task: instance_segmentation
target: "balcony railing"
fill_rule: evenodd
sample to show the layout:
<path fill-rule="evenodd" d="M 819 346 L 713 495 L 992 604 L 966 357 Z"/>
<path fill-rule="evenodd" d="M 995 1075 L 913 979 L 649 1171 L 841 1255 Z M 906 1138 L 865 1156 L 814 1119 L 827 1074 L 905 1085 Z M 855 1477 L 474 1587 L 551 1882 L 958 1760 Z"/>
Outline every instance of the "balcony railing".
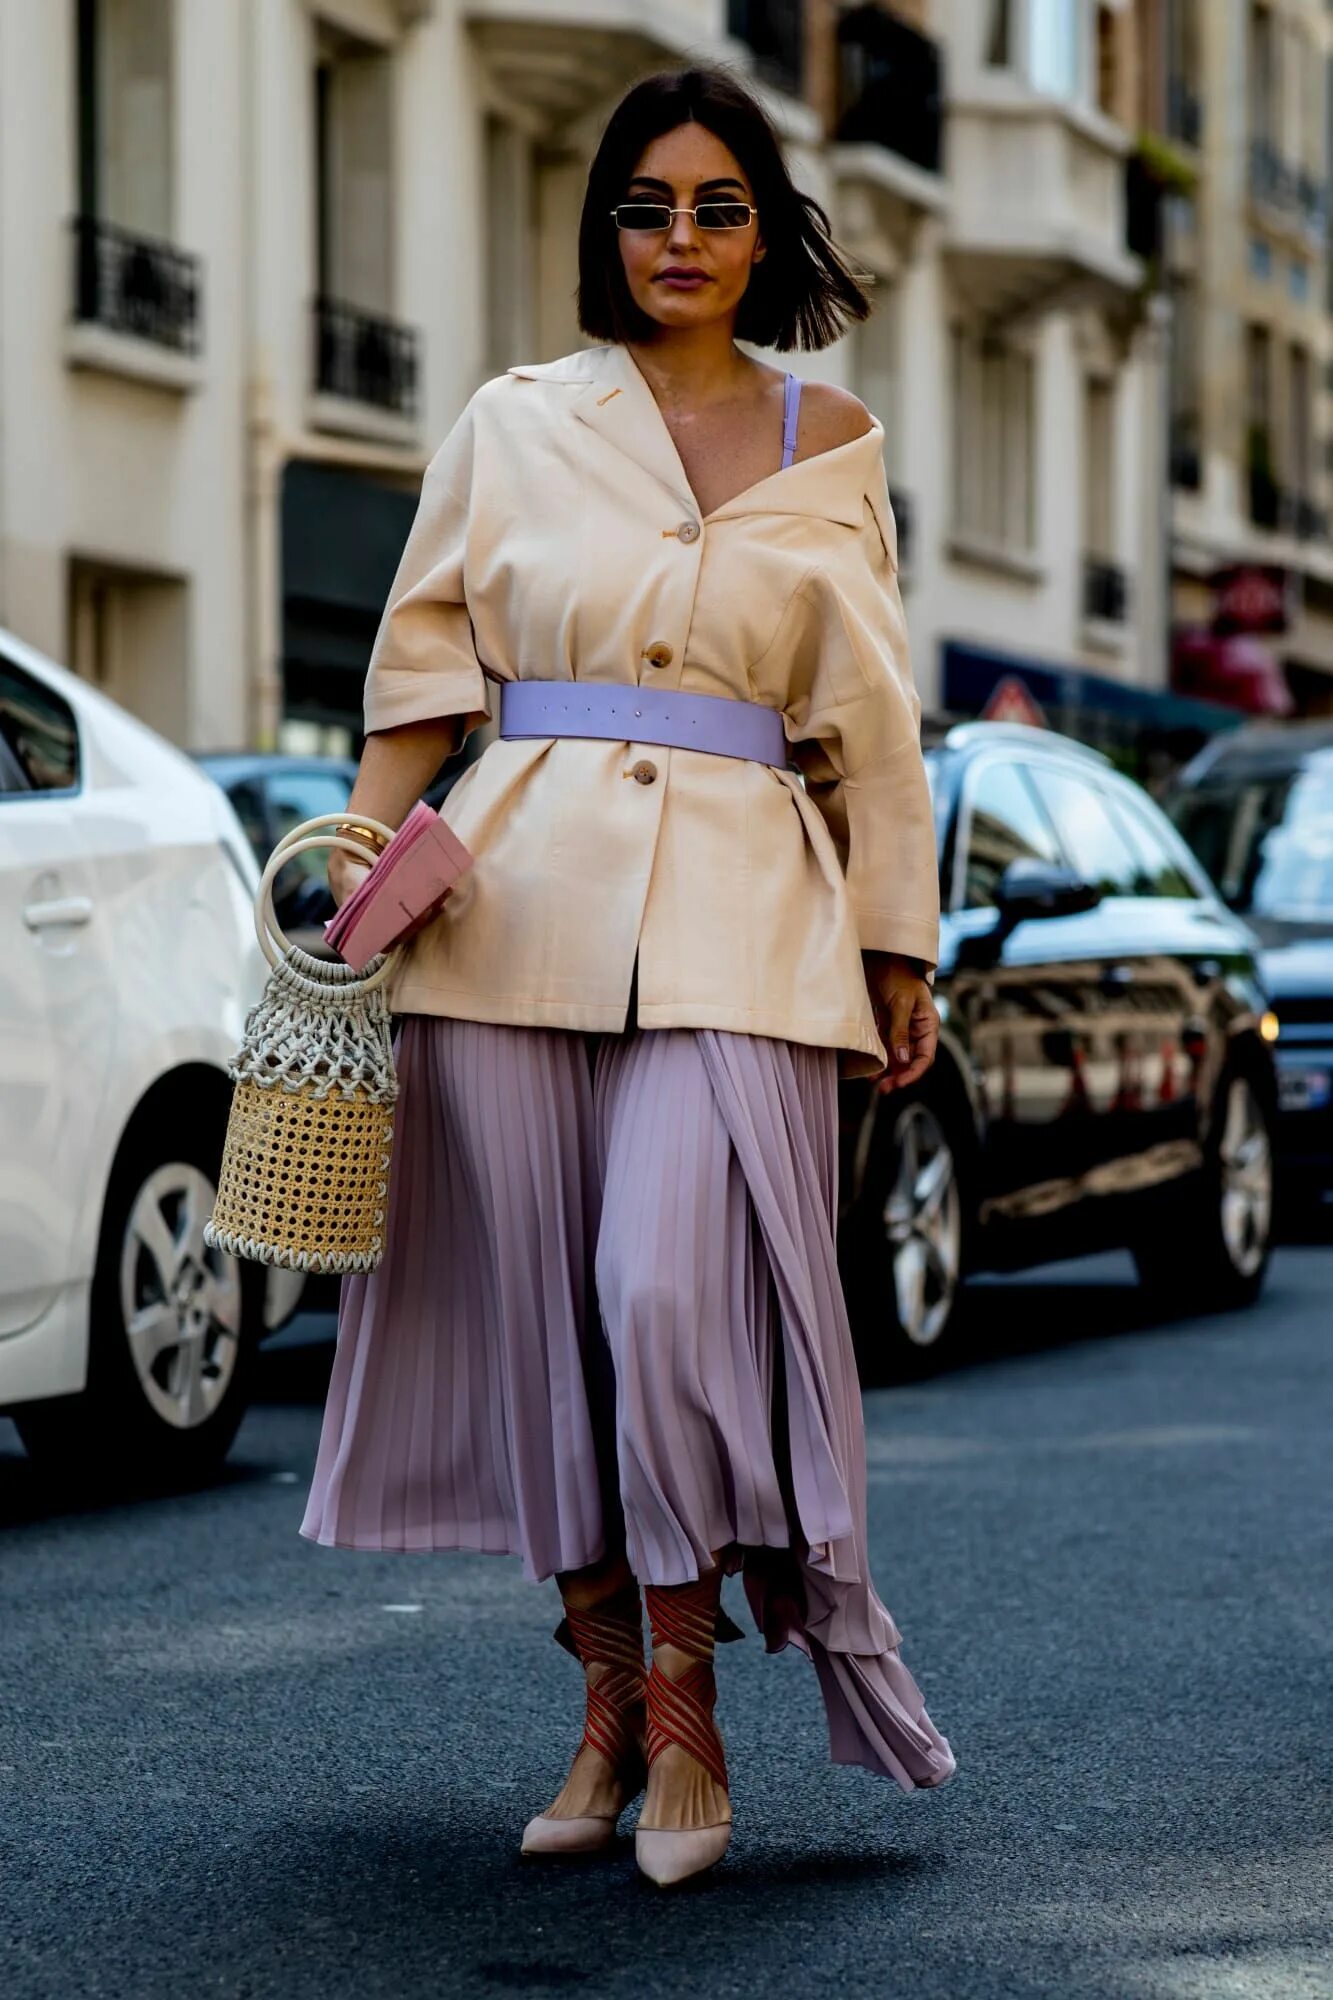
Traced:
<path fill-rule="evenodd" d="M 198 352 L 201 338 L 201 267 L 198 258 L 164 243 L 137 236 L 95 217 L 80 216 L 72 222 L 74 317 L 79 321 L 93 323 L 190 356 Z"/>
<path fill-rule="evenodd" d="M 1327 211 L 1325 189 L 1315 177 L 1287 161 L 1269 139 L 1256 138 L 1251 141 L 1249 155 L 1249 189 L 1255 199 L 1297 217 L 1311 230 L 1322 233 Z"/>
<path fill-rule="evenodd" d="M 939 47 L 933 40 L 875 6 L 861 6 L 838 18 L 838 93 L 837 138 L 846 143 L 868 142 L 880 145 L 927 172 L 938 173 L 941 165 L 942 115 L 942 65 Z"/>
<path fill-rule="evenodd" d="M 1083 579 L 1083 613 L 1086 618 L 1119 624 L 1126 621 L 1128 603 L 1128 584 L 1125 570 L 1120 565 L 1100 557 L 1085 555 Z"/>
<path fill-rule="evenodd" d="M 901 489 L 889 486 L 889 498 L 897 532 L 898 566 L 900 572 L 907 572 L 911 568 L 914 549 L 914 514 L 912 497 Z"/>
<path fill-rule="evenodd" d="M 314 304 L 315 384 L 318 391 L 408 418 L 417 415 L 420 340 L 417 330 L 322 297 Z"/>
<path fill-rule="evenodd" d="M 729 34 L 748 45 L 753 55 L 755 72 L 760 79 L 793 96 L 802 96 L 805 69 L 803 40 L 805 11 L 801 0 L 728 0 L 727 21 Z"/>
<path fill-rule="evenodd" d="M 1203 108 L 1201 98 L 1185 78 L 1175 74 L 1167 80 L 1167 130 L 1169 136 L 1195 148 L 1201 144 L 1203 125 Z"/>

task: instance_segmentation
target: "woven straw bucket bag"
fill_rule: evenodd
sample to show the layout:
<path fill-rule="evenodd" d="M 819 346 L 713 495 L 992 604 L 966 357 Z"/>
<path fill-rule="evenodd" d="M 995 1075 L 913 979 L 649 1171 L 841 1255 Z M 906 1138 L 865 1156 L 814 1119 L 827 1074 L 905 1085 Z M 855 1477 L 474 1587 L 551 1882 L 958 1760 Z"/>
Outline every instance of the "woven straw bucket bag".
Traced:
<path fill-rule="evenodd" d="M 284 863 L 311 848 L 335 847 L 373 863 L 376 857 L 369 845 L 326 829 L 349 818 L 347 811 L 308 819 L 285 834 L 266 864 L 256 898 L 256 929 L 271 970 L 260 998 L 247 1016 L 242 1045 L 228 1068 L 234 1087 L 214 1213 L 203 1229 L 206 1243 L 242 1258 L 303 1271 L 338 1273 L 371 1271 L 382 1257 L 397 1084 L 385 987 L 399 954 L 382 952 L 359 973 L 340 963 L 319 959 L 287 941 L 278 925 L 273 904 L 273 882 Z M 389 840 L 394 830 L 358 812 L 356 821 Z"/>

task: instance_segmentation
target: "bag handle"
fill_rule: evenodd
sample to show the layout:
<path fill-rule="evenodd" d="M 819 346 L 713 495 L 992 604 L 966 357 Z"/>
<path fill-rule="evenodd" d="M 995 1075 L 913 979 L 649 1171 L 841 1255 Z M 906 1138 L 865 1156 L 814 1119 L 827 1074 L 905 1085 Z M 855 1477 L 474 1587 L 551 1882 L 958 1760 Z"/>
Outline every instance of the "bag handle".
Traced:
<path fill-rule="evenodd" d="M 379 854 L 366 843 L 321 829 L 356 823 L 384 836 L 387 842 L 396 830 L 362 812 L 346 810 L 315 816 L 290 829 L 277 843 L 263 871 L 255 901 L 255 917 L 258 940 L 270 965 L 275 967 L 295 949 L 278 925 L 273 899 L 273 884 L 281 868 L 299 852 L 320 848 L 339 849 L 373 865 Z M 397 951 L 385 952 L 381 966 L 357 982 L 358 991 L 369 992 L 383 983 L 395 968 Z"/>

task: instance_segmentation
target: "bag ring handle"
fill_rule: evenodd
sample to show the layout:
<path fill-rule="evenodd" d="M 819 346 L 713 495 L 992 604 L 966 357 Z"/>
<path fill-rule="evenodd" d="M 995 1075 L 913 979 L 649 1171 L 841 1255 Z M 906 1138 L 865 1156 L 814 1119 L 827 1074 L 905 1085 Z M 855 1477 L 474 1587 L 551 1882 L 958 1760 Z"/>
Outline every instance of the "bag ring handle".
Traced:
<path fill-rule="evenodd" d="M 319 815 L 292 827 L 278 842 L 264 868 L 255 900 L 255 918 L 258 941 L 270 965 L 275 967 L 295 948 L 279 927 L 273 902 L 273 884 L 282 867 L 299 852 L 320 848 L 339 849 L 373 865 L 378 856 L 367 843 L 320 829 L 347 824 L 362 825 L 390 840 L 396 830 L 363 813 L 347 810 Z M 395 969 L 398 954 L 396 949 L 385 954 L 381 966 L 355 983 L 357 992 L 370 992 L 383 983 Z"/>

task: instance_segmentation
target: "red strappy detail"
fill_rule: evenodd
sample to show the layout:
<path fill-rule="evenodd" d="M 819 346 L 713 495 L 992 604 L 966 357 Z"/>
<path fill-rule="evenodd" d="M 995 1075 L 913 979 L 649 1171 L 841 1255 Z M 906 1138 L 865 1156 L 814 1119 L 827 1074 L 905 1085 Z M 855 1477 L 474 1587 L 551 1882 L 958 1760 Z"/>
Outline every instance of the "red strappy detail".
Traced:
<path fill-rule="evenodd" d="M 647 1681 L 647 1751 L 649 1767 L 671 1743 L 683 1748 L 726 1790 L 728 1783 L 723 1747 L 711 1717 L 717 1696 L 712 1664 L 720 1575 L 714 1572 L 682 1586 L 644 1586 L 653 1646 L 669 1645 L 690 1656 L 691 1664 L 677 1680 L 670 1679 L 653 1659 Z"/>
<path fill-rule="evenodd" d="M 603 1755 L 616 1769 L 635 1774 L 643 1769 L 640 1739 L 644 1733 L 646 1704 L 641 1611 L 637 1585 L 586 1611 L 566 1607 L 565 1616 L 577 1655 L 586 1670 L 597 1664 L 608 1669 L 595 1684 L 587 1678 L 584 1740 Z"/>

